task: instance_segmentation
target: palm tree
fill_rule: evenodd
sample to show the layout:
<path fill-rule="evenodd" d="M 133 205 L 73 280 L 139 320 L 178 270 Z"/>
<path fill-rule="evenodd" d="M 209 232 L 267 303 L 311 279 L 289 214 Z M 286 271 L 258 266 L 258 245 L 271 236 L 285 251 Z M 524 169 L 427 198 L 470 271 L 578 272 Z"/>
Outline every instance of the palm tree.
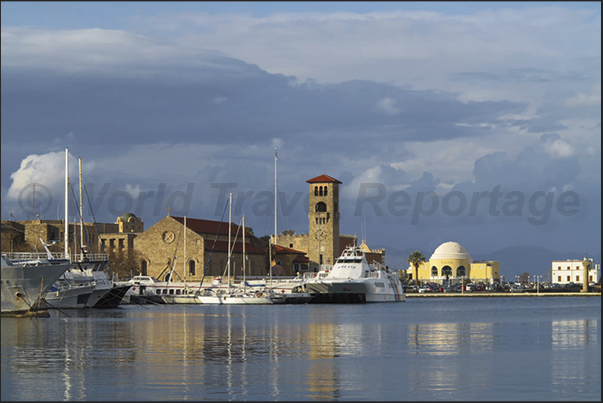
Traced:
<path fill-rule="evenodd" d="M 420 251 L 416 250 L 410 254 L 407 260 L 407 262 L 413 266 L 414 268 L 413 279 L 416 284 L 417 282 L 418 270 L 419 266 L 427 261 L 423 254 Z"/>

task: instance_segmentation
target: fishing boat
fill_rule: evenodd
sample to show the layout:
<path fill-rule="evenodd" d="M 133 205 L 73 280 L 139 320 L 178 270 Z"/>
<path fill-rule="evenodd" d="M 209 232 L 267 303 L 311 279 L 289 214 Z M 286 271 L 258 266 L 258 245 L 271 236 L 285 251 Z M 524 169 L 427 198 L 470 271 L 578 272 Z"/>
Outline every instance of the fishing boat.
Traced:
<path fill-rule="evenodd" d="M 405 296 L 403 288 L 397 275 L 378 263 L 369 264 L 362 248 L 355 246 L 350 246 L 345 248 L 331 270 L 322 270 L 317 273 L 305 273 L 305 278 L 301 283 L 305 291 L 311 294 L 313 303 L 354 303 L 377 302 L 396 302 L 405 301 Z"/>
<path fill-rule="evenodd" d="M 39 313 L 42 307 L 41 302 L 43 297 L 48 290 L 69 268 L 70 264 L 17 264 L 12 262 L 6 255 L 2 254 L 1 271 L 1 310 L 2 316 L 15 316 Z"/>

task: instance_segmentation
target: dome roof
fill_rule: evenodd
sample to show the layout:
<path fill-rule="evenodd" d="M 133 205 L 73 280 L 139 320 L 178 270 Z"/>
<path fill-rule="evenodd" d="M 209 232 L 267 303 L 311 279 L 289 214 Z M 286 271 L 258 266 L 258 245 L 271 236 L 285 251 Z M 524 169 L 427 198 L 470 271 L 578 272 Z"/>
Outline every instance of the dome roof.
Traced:
<path fill-rule="evenodd" d="M 136 218 L 135 214 L 131 213 L 126 213 L 120 217 L 123 222 L 129 222 L 130 218 Z"/>
<path fill-rule="evenodd" d="M 472 264 L 472 258 L 466 249 L 460 244 L 456 242 L 451 241 L 442 244 L 435 250 L 430 259 L 467 259 Z"/>

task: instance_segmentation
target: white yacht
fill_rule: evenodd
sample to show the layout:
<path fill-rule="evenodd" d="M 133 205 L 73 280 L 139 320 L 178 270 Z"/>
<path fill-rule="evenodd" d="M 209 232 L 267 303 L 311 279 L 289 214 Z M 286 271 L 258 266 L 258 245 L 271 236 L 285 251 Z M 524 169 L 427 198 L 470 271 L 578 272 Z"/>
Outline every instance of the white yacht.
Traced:
<path fill-rule="evenodd" d="M 6 256 L 2 253 L 1 272 L 1 311 L 2 315 L 21 315 L 29 313 L 34 313 L 39 310 L 41 300 L 47 291 L 69 268 L 70 264 L 39 264 L 35 265 L 21 264 L 15 264 Z"/>
<path fill-rule="evenodd" d="M 146 275 L 139 275 L 132 277 L 129 281 L 117 283 L 121 285 L 128 285 L 131 287 L 126 293 L 123 303 L 144 304 L 198 304 L 202 303 L 196 297 L 199 293 L 199 283 L 189 282 L 163 282 L 156 279 L 155 277 Z"/>
<path fill-rule="evenodd" d="M 376 262 L 371 265 L 367 261 L 363 249 L 355 246 L 346 247 L 331 270 L 322 270 L 317 273 L 304 273 L 305 277 L 301 284 L 306 292 L 310 293 L 313 298 L 312 303 L 353 303 L 376 302 L 397 302 L 405 300 L 404 290 L 397 275 Z"/>

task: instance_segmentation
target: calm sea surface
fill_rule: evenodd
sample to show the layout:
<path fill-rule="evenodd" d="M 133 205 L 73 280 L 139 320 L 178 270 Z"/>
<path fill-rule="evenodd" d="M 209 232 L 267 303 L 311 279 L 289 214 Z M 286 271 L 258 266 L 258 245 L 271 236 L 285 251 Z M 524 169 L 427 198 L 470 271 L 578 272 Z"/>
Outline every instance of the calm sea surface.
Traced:
<path fill-rule="evenodd" d="M 459 298 L 409 299 L 403 303 L 352 305 L 196 306 L 124 306 L 114 310 L 69 310 L 69 318 L 55 311 L 50 319 L 1 318 L 1 400 L 398 400 L 601 400 L 601 297 L 516 297 L 512 298 Z"/>

